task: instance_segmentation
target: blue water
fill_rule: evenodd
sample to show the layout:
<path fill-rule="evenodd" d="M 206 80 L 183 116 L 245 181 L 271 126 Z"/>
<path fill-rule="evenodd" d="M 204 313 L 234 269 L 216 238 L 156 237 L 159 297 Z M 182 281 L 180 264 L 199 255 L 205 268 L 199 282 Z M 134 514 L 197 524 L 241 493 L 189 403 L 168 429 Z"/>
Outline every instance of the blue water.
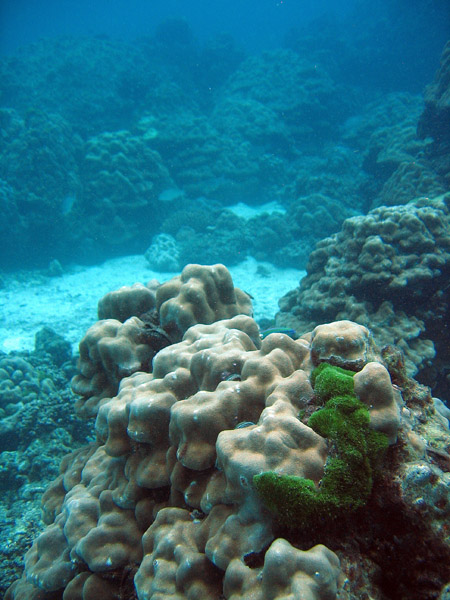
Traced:
<path fill-rule="evenodd" d="M 250 47 L 266 48 L 278 44 L 285 32 L 294 24 L 306 25 L 314 18 L 332 12 L 342 16 L 348 14 L 355 5 L 354 0 L 344 4 L 335 0 L 312 0 L 296 2 L 291 0 L 249 0 L 244 2 L 219 0 L 212 2 L 205 0 L 197 0 L 187 3 L 182 0 L 160 0 L 149 2 L 145 0 L 101 0 L 97 2 L 65 0 L 46 0 L 45 6 L 38 0 L 5 0 L 1 5 L 2 27 L 2 48 L 6 50 L 14 49 L 19 45 L 33 41 L 42 36 L 68 34 L 119 36 L 131 40 L 137 36 L 151 34 L 162 20 L 174 16 L 186 18 L 197 36 L 201 39 L 226 31 Z"/>
<path fill-rule="evenodd" d="M 145 0 L 99 0 L 95 2 L 68 0 L 46 0 L 44 4 L 38 0 L 3 0 L 0 6 L 0 51 L 9 52 L 45 36 L 72 35 L 103 35 L 132 40 L 139 36 L 151 35 L 159 24 L 167 18 L 181 17 L 187 20 L 196 37 L 202 41 L 220 33 L 229 32 L 241 44 L 251 50 L 261 50 L 279 46 L 287 32 L 293 28 L 309 28 L 315 20 L 332 18 L 357 45 L 361 28 L 374 29 L 371 36 L 376 43 L 375 53 L 386 50 L 394 60 L 401 60 L 406 67 L 409 53 L 416 51 L 416 59 L 421 48 L 420 61 L 433 68 L 441 49 L 447 38 L 450 24 L 449 8 L 446 0 L 413 1 L 403 0 L 386 0 L 374 3 L 355 0 L 275 0 L 217 1 L 195 0 L 187 4 L 182 0 L 160 0 L 149 2 Z"/>

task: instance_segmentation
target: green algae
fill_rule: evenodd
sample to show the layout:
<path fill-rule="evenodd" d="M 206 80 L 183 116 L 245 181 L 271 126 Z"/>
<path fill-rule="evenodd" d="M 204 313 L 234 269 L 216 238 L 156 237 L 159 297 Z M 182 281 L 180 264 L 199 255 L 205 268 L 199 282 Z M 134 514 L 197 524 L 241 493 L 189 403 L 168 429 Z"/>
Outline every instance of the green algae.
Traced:
<path fill-rule="evenodd" d="M 253 482 L 258 493 L 266 506 L 275 516 L 280 523 L 291 528 L 306 528 L 325 524 L 338 518 L 342 515 L 362 507 L 367 503 L 372 490 L 374 474 L 388 446 L 388 436 L 370 429 L 370 417 L 368 409 L 354 394 L 352 372 L 323 363 L 311 374 L 316 396 L 326 404 L 310 416 L 308 425 L 321 436 L 327 438 L 330 445 L 330 454 L 325 466 L 324 475 L 318 487 L 312 480 L 290 475 L 281 475 L 271 471 L 262 473 L 254 476 Z"/>

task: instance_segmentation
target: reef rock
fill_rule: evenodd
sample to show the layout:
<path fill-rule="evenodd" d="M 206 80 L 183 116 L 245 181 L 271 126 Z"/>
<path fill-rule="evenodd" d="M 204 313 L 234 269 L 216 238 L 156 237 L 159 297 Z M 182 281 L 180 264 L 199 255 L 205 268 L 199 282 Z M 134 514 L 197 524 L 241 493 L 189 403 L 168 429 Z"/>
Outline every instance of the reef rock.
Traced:
<path fill-rule="evenodd" d="M 353 217 L 345 221 L 340 232 L 319 242 L 310 256 L 306 277 L 302 281 L 299 288 L 290 292 L 280 300 L 281 311 L 277 316 L 277 325 L 292 327 L 302 334 L 324 322 L 342 319 L 350 319 L 370 328 L 379 344 L 396 344 L 404 353 L 409 374 L 420 373 L 423 381 L 433 386 L 437 395 L 446 393 L 445 373 L 448 366 L 448 354 L 449 338 L 445 324 L 449 319 L 450 225 L 450 194 L 433 199 L 423 198 L 401 206 L 376 208 L 364 216 Z"/>

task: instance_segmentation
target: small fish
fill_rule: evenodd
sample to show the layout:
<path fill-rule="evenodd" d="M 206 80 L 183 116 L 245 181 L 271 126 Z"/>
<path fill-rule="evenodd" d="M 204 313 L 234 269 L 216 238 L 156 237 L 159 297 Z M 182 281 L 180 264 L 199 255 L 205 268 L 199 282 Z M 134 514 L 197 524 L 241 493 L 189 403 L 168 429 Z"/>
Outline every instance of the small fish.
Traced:
<path fill-rule="evenodd" d="M 232 373 L 225 377 L 226 382 L 227 381 L 241 381 L 241 375 L 238 373 Z"/>
<path fill-rule="evenodd" d="M 246 421 L 245 422 L 241 422 L 235 426 L 235 429 L 239 429 L 244 428 L 255 425 L 255 423 L 254 422 Z"/>
<path fill-rule="evenodd" d="M 400 392 L 401 394 L 404 390 L 404 388 L 399 386 L 396 384 L 392 384 L 393 389 Z"/>
<path fill-rule="evenodd" d="M 184 199 L 184 191 L 178 188 L 169 188 L 164 190 L 159 194 L 158 199 L 161 202 L 166 203 L 170 203 Z"/>
<path fill-rule="evenodd" d="M 297 332 L 293 329 L 282 327 L 273 327 L 275 328 L 271 328 L 261 331 L 260 333 L 260 337 L 261 339 L 265 339 L 268 335 L 275 333 L 279 333 L 287 335 L 293 339 L 297 339 Z"/>
<path fill-rule="evenodd" d="M 221 381 L 241 381 L 241 375 L 238 373 L 232 373 L 228 371 L 223 371 L 225 372 L 222 372 L 220 377 Z"/>
<path fill-rule="evenodd" d="M 73 194 L 69 194 L 62 200 L 61 205 L 61 211 L 64 216 L 68 215 L 72 210 L 74 204 L 76 200 L 76 196 Z"/>

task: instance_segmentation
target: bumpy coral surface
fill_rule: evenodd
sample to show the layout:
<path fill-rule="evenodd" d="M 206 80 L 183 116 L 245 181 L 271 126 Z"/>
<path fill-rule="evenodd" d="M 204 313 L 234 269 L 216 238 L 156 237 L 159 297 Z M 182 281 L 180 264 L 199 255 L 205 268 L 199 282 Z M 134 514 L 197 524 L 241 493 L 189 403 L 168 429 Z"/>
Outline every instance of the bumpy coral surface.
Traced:
<path fill-rule="evenodd" d="M 312 63 L 300 58 L 296 53 L 289 50 L 277 50 L 263 53 L 261 57 L 251 57 L 242 63 L 227 85 L 227 94 L 231 97 L 245 97 L 255 103 L 264 103 L 267 113 L 270 109 L 272 128 L 276 123 L 276 118 L 280 119 L 289 130 L 292 137 L 305 143 L 314 143 L 314 137 L 326 135 L 330 130 L 333 117 L 339 119 L 349 109 L 345 104 L 346 97 L 338 94 L 338 85 L 333 81 L 324 68 L 319 69 Z M 310 118 L 312 114 L 318 117 L 316 123 Z M 259 126 L 257 122 L 253 125 L 252 132 Z"/>
<path fill-rule="evenodd" d="M 280 302 L 282 312 L 277 315 L 277 324 L 293 327 L 300 333 L 310 330 L 320 323 L 338 319 L 349 319 L 370 327 L 379 343 L 394 343 L 404 351 L 410 373 L 421 372 L 424 381 L 436 386 L 436 394 L 445 394 L 445 371 L 448 365 L 448 335 L 443 325 L 448 319 L 448 300 L 450 257 L 449 237 L 450 227 L 450 195 L 432 199 L 421 199 L 400 207 L 381 207 L 372 211 L 367 215 L 346 220 L 340 233 L 319 242 L 310 256 L 306 277 L 298 289 L 288 293 Z"/>
<path fill-rule="evenodd" d="M 304 531 L 283 529 L 261 499 L 254 485 L 254 476 L 270 470 L 280 475 L 304 477 L 319 488 L 332 453 L 326 439 L 309 427 L 305 415 L 314 414 L 323 402 L 314 392 L 310 376 L 315 365 L 341 356 L 356 372 L 355 393 L 367 407 L 369 426 L 388 435 L 392 455 L 384 467 L 388 483 L 399 477 L 404 488 L 395 485 L 401 500 L 416 496 L 419 483 L 413 474 L 427 465 L 426 453 L 416 451 L 428 417 L 433 423 L 435 451 L 441 453 L 447 431 L 444 418 L 435 415 L 431 398 L 425 393 L 408 395 L 409 408 L 393 386 L 388 372 L 366 328 L 346 321 L 324 325 L 326 342 L 320 342 L 320 351 L 312 352 L 316 335 L 310 333 L 297 340 L 278 332 L 261 339 L 256 322 L 241 311 L 250 309 L 249 299 L 234 289 L 226 268 L 194 265 L 156 290 L 159 323 L 152 327 L 162 329 L 175 321 L 179 339 L 158 350 L 151 363 L 129 374 L 114 365 L 95 362 L 99 343 L 79 367 L 102 373 L 92 391 L 101 401 L 92 404 L 91 414 L 96 416 L 97 440 L 64 458 L 59 476 L 43 495 L 45 529 L 25 557 L 25 576 L 13 584 L 5 597 L 9 600 L 62 598 L 74 600 L 135 597 L 141 600 L 180 599 L 219 599 L 304 597 L 311 600 L 360 599 L 358 584 L 350 576 L 357 557 L 350 541 L 359 536 L 362 548 L 369 538 L 364 528 L 370 521 L 370 502 L 352 517 L 334 539 L 326 529 L 315 533 L 324 540 L 303 539 Z M 442 465 L 433 465 L 424 524 L 446 549 L 442 524 L 450 508 Z M 374 488 L 379 505 L 390 500 L 382 485 Z M 384 598 L 375 577 L 366 584 L 377 598 Z M 432 590 L 442 586 L 450 575 L 444 568 Z M 365 559 L 376 565 L 373 549 L 367 549 Z M 397 437 L 402 441 L 403 459 L 399 456 Z M 115 326 L 125 327 L 136 315 Z"/>
<path fill-rule="evenodd" d="M 69 356 L 63 365 L 52 361 L 52 353 L 56 346 L 47 329 L 43 329 L 36 337 L 39 342 L 36 346 L 37 351 L 31 353 L 0 355 L 0 487 L 2 491 L 0 497 L 0 598 L 4 595 L 7 588 L 23 569 L 23 555 L 32 540 L 43 528 L 40 516 L 40 500 L 45 487 L 58 475 L 61 458 L 72 449 L 86 443 L 87 436 L 93 432 L 92 423 L 84 423 L 73 414 L 74 395 L 70 391 L 70 377 L 74 369 Z"/>
<path fill-rule="evenodd" d="M 340 566 L 335 554 L 324 546 L 318 545 L 305 552 L 294 548 L 285 540 L 277 539 L 267 551 L 264 567 L 260 569 L 251 569 L 237 561 L 229 567 L 224 585 L 228 600 L 244 600 L 251 597 L 257 600 L 263 600 L 267 598 L 301 598 L 305 600 L 311 600 L 319 598 L 324 600 L 336 598 L 337 590 L 337 582 L 340 571 Z"/>
<path fill-rule="evenodd" d="M 1 242 L 2 256 L 20 264 L 33 263 L 36 255 L 49 259 L 64 246 L 64 237 L 68 234 L 66 218 L 80 190 L 79 169 L 77 162 L 77 154 L 80 149 L 80 140 L 68 122 L 58 115 L 45 113 L 38 110 L 31 110 L 23 117 L 13 109 L 0 108 L 0 115 L 2 134 L 2 146 L 0 152 L 0 179 L 6 188 L 2 193 L 1 203 L 5 226 L 1 231 L 7 243 Z M 52 240 L 52 252 L 48 249 L 49 235 Z"/>
<path fill-rule="evenodd" d="M 198 265 L 188 265 L 180 275 L 162 285 L 153 280 L 146 285 L 138 284 L 109 293 L 98 302 L 99 321 L 90 328 L 80 343 L 80 354 L 78 362 L 79 373 L 73 380 L 73 390 L 82 397 L 77 404 L 78 413 L 83 416 L 96 416 L 99 404 L 103 398 L 116 395 L 121 378 L 136 372 L 151 370 L 151 361 L 158 350 L 182 336 L 189 326 L 199 322 L 209 323 L 221 318 L 241 313 L 251 314 L 251 301 L 249 295 L 234 287 L 228 271 L 221 265 L 206 267 Z"/>
<path fill-rule="evenodd" d="M 222 264 L 207 268 L 197 265 L 188 265 L 183 270 L 180 276 L 174 278 L 157 289 L 156 303 L 160 316 L 161 325 L 175 340 L 179 340 L 189 327 L 197 323 L 209 323 L 238 314 L 252 315 L 251 299 L 246 293 L 234 288 L 231 277 L 227 269 Z"/>
<path fill-rule="evenodd" d="M 116 392 L 119 381 L 126 375 L 130 375 L 136 371 L 148 368 L 154 353 L 150 345 L 146 344 L 145 329 L 144 323 L 137 317 L 130 317 L 125 323 L 112 319 L 98 321 L 87 333 L 80 344 L 80 354 L 78 365 L 80 373 L 74 379 L 72 385 L 74 392 L 89 400 L 79 405 L 80 414 L 95 414 L 97 403 L 106 395 L 112 395 Z"/>
<path fill-rule="evenodd" d="M 122 322 L 135 315 L 141 315 L 151 310 L 155 307 L 155 288 L 159 285 L 155 280 L 146 285 L 137 283 L 132 286 L 124 286 L 117 290 L 107 294 L 98 302 L 98 317 L 100 320 L 107 319 L 116 319 Z"/>

